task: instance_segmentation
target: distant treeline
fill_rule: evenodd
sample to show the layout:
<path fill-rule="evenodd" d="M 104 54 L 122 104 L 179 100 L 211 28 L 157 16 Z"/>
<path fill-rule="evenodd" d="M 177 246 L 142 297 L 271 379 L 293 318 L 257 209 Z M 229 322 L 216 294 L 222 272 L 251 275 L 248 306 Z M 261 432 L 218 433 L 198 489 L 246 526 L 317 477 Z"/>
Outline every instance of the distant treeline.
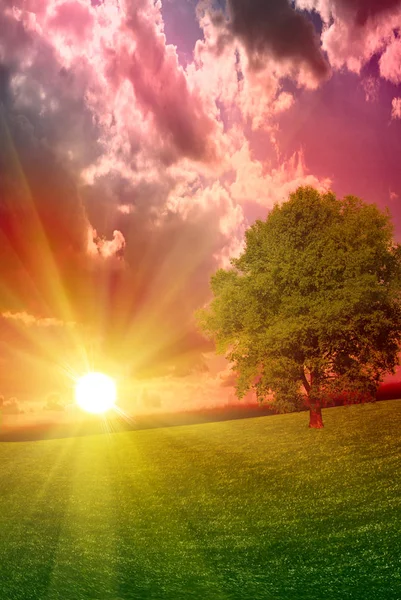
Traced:
<path fill-rule="evenodd" d="M 207 423 L 274 415 L 276 412 L 266 405 L 244 404 L 246 403 L 174 413 L 158 413 L 137 416 L 128 422 L 120 417 L 107 418 L 108 428 L 110 432 L 120 432 Z M 48 423 L 39 425 L 14 428 L 7 428 L 3 426 L 0 430 L 0 441 L 30 441 L 78 436 L 104 434 L 106 432 L 103 417 L 91 419 L 77 427 L 73 425 Z M 377 394 L 377 401 L 401 398 L 401 382 L 381 384 Z M 343 396 L 332 400 L 329 406 L 339 406 L 354 403 L 353 399 Z"/>

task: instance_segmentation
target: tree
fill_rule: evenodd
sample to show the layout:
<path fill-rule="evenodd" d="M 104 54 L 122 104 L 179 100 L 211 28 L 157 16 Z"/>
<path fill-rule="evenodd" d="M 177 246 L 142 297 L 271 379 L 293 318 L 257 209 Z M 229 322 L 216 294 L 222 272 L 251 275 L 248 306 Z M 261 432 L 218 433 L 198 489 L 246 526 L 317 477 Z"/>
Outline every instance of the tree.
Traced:
<path fill-rule="evenodd" d="M 385 373 L 394 372 L 400 348 L 401 322 L 401 248 L 393 242 L 393 231 L 389 214 L 350 195 L 341 200 L 330 192 L 321 194 L 310 186 L 297 189 L 284 204 L 275 206 L 264 221 L 259 220 L 247 230 L 245 249 L 240 258 L 231 260 L 231 268 L 218 270 L 211 278 L 213 298 L 209 306 L 197 313 L 199 326 L 208 337 L 215 340 L 218 353 L 227 355 L 238 375 L 236 391 L 239 399 L 253 388 L 260 402 L 269 400 L 279 413 L 308 407 L 310 411 L 310 427 L 323 428 L 321 408 L 337 396 L 346 395 L 354 401 L 374 399 L 377 388 Z"/>

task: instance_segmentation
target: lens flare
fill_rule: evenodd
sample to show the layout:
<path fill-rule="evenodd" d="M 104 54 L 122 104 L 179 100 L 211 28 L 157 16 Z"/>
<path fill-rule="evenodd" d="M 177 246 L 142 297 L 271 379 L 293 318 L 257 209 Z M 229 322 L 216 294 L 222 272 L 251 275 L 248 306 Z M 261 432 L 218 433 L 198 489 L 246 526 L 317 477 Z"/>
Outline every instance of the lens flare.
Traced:
<path fill-rule="evenodd" d="M 112 378 L 102 373 L 94 372 L 90 372 L 80 378 L 76 384 L 75 393 L 76 401 L 79 407 L 90 413 L 99 414 L 103 413 L 113 408 L 115 404 L 117 395 L 116 385 Z"/>

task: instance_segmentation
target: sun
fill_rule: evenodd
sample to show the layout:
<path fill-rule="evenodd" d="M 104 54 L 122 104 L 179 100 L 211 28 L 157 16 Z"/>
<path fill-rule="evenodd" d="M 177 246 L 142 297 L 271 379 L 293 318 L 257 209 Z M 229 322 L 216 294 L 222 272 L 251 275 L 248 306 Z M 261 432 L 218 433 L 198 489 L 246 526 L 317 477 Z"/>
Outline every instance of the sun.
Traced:
<path fill-rule="evenodd" d="M 89 372 L 78 379 L 75 389 L 75 393 L 76 401 L 79 407 L 88 412 L 95 414 L 101 414 L 113 408 L 115 404 L 117 395 L 116 386 L 114 380 L 110 377 L 102 373 L 96 372 Z"/>

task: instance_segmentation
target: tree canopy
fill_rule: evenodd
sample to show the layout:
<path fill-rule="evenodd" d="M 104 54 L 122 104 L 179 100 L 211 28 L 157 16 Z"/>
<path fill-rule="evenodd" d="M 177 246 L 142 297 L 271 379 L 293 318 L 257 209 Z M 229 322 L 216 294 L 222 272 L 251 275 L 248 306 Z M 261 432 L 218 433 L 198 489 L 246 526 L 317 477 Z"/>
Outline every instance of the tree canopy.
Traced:
<path fill-rule="evenodd" d="M 291 195 L 288 201 L 273 208 L 264 222 L 259 220 L 247 230 L 245 249 L 239 258 L 231 260 L 231 268 L 218 270 L 211 278 L 213 298 L 209 306 L 198 312 L 198 321 L 205 334 L 216 342 L 218 352 L 227 356 L 238 375 L 237 394 L 240 399 L 253 388 L 259 401 L 270 400 L 278 411 L 296 410 L 306 405 L 311 409 L 310 427 L 322 427 L 321 406 L 343 393 L 357 400 L 374 398 L 378 386 L 386 373 L 393 372 L 398 362 L 401 330 L 401 249 L 393 240 L 393 229 L 389 214 L 351 195 L 339 200 L 332 192 L 321 193 L 310 187 L 302 187 Z"/>

